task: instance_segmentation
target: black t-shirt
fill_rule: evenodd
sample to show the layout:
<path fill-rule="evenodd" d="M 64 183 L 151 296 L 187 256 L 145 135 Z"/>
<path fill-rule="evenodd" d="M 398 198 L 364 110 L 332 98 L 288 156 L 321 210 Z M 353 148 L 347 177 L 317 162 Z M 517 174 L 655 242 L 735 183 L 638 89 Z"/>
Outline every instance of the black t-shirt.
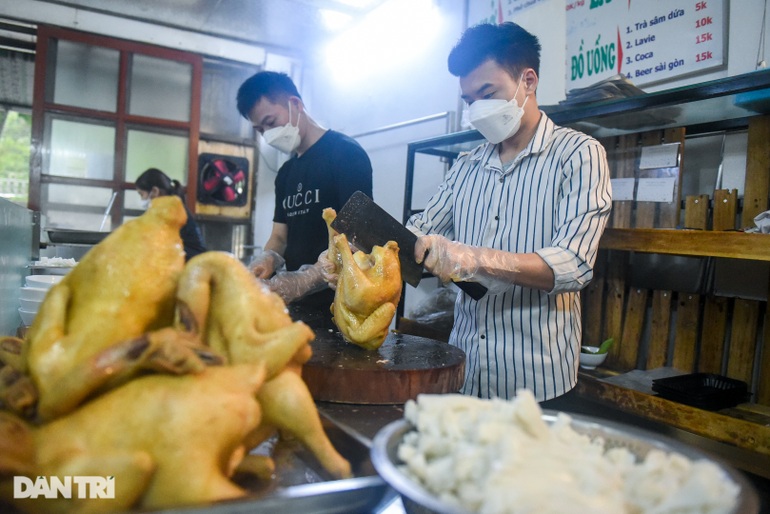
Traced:
<path fill-rule="evenodd" d="M 287 245 L 284 255 L 287 271 L 293 271 L 305 264 L 312 264 L 316 262 L 320 253 L 328 248 L 328 232 L 322 216 L 323 209 L 329 207 L 339 211 L 353 193 L 359 190 L 372 197 L 372 168 L 368 155 L 355 140 L 338 132 L 329 130 L 301 156 L 293 156 L 279 169 L 275 182 L 275 209 L 273 221 L 286 224 L 288 229 Z M 303 299 L 300 303 L 326 310 L 333 301 L 334 291 L 327 289 Z"/>

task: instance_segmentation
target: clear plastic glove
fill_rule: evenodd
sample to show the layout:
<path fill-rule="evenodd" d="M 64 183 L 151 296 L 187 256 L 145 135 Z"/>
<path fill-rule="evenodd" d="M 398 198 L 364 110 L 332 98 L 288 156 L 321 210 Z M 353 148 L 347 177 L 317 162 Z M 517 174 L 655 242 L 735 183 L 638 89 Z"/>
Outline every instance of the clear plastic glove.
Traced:
<path fill-rule="evenodd" d="M 489 248 L 475 247 L 456 242 L 439 235 L 428 235 L 419 237 L 415 246 L 415 258 L 418 263 L 422 263 L 427 270 L 444 282 L 455 281 L 467 281 L 480 283 L 488 288 L 490 294 L 498 294 L 510 288 L 516 283 L 517 275 L 520 271 L 520 262 L 517 254 Z"/>
<path fill-rule="evenodd" d="M 319 256 L 317 263 L 320 267 L 323 280 L 326 282 L 331 289 L 336 290 L 336 287 L 339 276 L 338 275 L 339 265 L 328 257 L 328 250 L 324 250 Z"/>
<path fill-rule="evenodd" d="M 284 258 L 276 252 L 272 250 L 266 250 L 254 256 L 248 265 L 248 269 L 258 278 L 263 279 L 267 279 L 284 266 L 285 262 Z"/>
<path fill-rule="evenodd" d="M 269 289 L 277 294 L 288 304 L 327 288 L 327 284 L 323 277 L 320 262 L 310 265 L 304 265 L 295 271 L 283 271 L 278 273 L 266 282 Z"/>
<path fill-rule="evenodd" d="M 338 251 L 334 249 L 333 254 L 336 261 L 329 257 L 329 250 L 327 249 L 320 254 L 317 263 L 321 265 L 324 279 L 332 290 L 336 290 L 336 287 L 338 279 L 338 273 L 342 266 L 342 262 Z M 348 243 L 350 250 L 354 254 L 360 250 L 351 243 Z"/>

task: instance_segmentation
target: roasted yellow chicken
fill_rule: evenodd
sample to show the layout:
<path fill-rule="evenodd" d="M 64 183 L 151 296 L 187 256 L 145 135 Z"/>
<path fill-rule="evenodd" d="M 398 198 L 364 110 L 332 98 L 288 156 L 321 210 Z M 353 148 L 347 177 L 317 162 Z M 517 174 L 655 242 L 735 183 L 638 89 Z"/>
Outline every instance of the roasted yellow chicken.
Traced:
<path fill-rule="evenodd" d="M 39 392 L 38 415 L 42 420 L 51 419 L 70 411 L 95 392 L 114 386 L 144 368 L 180 373 L 200 372 L 205 364 L 196 350 L 204 351 L 196 340 L 165 331 L 158 337 L 148 337 L 148 333 L 172 325 L 176 285 L 185 263 L 179 230 L 186 220 L 186 213 L 180 199 L 174 195 L 155 198 L 145 215 L 122 225 L 85 255 L 77 266 L 49 291 L 28 334 L 24 364 Z"/>
<path fill-rule="evenodd" d="M 30 512 L 106 512 L 136 507 L 151 509 L 240 497 L 245 493 L 228 479 L 236 470 L 269 478 L 276 466 L 270 457 L 248 453 L 274 434 L 293 434 L 334 477 L 351 477 L 351 465 L 335 450 L 323 429 L 316 406 L 300 375 L 302 366 L 311 356 L 312 331 L 303 322 L 293 322 L 280 298 L 252 276 L 246 267 L 230 254 L 209 251 L 185 263 L 179 231 L 187 216 L 177 197 L 159 197 L 142 217 L 123 225 L 85 255 L 75 269 L 49 291 L 25 340 L 0 337 L 0 498 Z M 13 500 L 13 476 L 41 477 L 100 476 L 110 474 L 116 482 L 114 500 L 97 499 Z"/>
<path fill-rule="evenodd" d="M 338 278 L 334 301 L 331 308 L 334 322 L 339 329 L 345 340 L 369 350 L 375 350 L 381 346 L 386 337 L 401 295 L 402 283 L 397 242 L 389 241 L 383 246 L 374 246 L 370 254 L 359 251 L 353 254 L 345 234 L 339 234 L 330 226 L 337 213 L 328 207 L 323 213 L 328 229 L 330 243 L 327 258 L 336 265 Z"/>
<path fill-rule="evenodd" d="M 263 422 L 258 431 L 250 435 L 248 446 L 255 447 L 279 429 L 293 434 L 311 451 L 325 468 L 336 477 L 350 477 L 350 465 L 334 448 L 324 432 L 312 397 L 300 375 L 302 366 L 311 356 L 310 342 L 315 336 L 305 323 L 292 321 L 282 300 L 259 281 L 231 255 L 223 252 L 208 252 L 190 259 L 181 277 L 177 294 L 177 323 L 181 328 L 197 334 L 216 352 L 226 357 L 229 363 L 265 363 L 268 375 L 267 380 L 257 395 L 263 410 Z M 273 355 L 280 349 L 299 340 L 303 342 L 287 366 L 282 358 L 276 365 Z"/>
<path fill-rule="evenodd" d="M 156 374 L 139 377 L 85 404 L 71 413 L 39 427 L 32 427 L 13 415 L 0 412 L 0 453 L 11 456 L 0 460 L 0 486 L 7 493 L 12 484 L 11 475 L 24 475 L 32 477 L 112 476 L 114 481 L 114 499 L 79 497 L 73 491 L 72 498 L 15 500 L 13 504 L 27 512 L 114 512 L 136 507 L 150 509 L 209 502 L 242 497 L 247 493 L 229 480 L 245 453 L 244 438 L 260 424 L 261 408 L 255 397 L 265 378 L 264 364 L 245 365 L 210 367 L 195 375 L 175 376 Z M 282 358 L 289 359 L 298 345 L 287 345 Z"/>
<path fill-rule="evenodd" d="M 14 337 L 0 337 L 0 410 L 7 410 L 21 415 L 25 417 L 31 417 L 34 413 L 38 397 L 37 390 L 29 376 L 23 372 L 25 366 L 23 361 L 22 354 L 24 346 L 24 341 Z"/>

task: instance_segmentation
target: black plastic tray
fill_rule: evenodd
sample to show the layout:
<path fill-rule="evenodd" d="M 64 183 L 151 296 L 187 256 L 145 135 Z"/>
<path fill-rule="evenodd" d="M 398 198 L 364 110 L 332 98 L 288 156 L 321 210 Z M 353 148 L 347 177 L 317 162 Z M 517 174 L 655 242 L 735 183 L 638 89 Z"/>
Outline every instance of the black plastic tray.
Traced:
<path fill-rule="evenodd" d="M 718 410 L 731 407 L 748 400 L 750 396 L 745 382 L 729 378 L 721 375 L 709 373 L 696 373 L 652 380 L 652 390 L 662 397 L 674 401 L 709 410 Z"/>
<path fill-rule="evenodd" d="M 73 244 L 88 244 L 93 245 L 97 244 L 110 234 L 110 232 L 103 232 L 87 231 L 67 229 L 48 229 L 47 231 L 49 239 L 52 243 Z"/>

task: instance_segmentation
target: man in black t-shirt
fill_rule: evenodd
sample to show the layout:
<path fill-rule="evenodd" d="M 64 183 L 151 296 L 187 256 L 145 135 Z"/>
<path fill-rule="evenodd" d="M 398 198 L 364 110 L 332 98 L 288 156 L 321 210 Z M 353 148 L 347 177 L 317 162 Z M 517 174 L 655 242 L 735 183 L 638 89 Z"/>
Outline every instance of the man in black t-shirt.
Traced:
<path fill-rule="evenodd" d="M 324 208 L 331 207 L 338 211 L 357 189 L 372 197 L 372 168 L 369 158 L 361 146 L 350 137 L 322 127 L 309 116 L 295 85 L 286 74 L 266 71 L 255 74 L 242 84 L 237 94 L 237 107 L 242 116 L 249 120 L 269 145 L 292 156 L 279 170 L 275 182 L 275 206 L 272 232 L 261 253 L 253 258 L 250 268 L 258 278 L 268 279 L 285 264 L 287 271 L 304 270 L 317 262 L 319 254 L 328 248 L 327 228 L 321 214 Z M 316 269 L 305 274 L 301 292 L 283 295 L 287 303 L 300 296 L 296 303 L 328 311 L 334 296 Z"/>

